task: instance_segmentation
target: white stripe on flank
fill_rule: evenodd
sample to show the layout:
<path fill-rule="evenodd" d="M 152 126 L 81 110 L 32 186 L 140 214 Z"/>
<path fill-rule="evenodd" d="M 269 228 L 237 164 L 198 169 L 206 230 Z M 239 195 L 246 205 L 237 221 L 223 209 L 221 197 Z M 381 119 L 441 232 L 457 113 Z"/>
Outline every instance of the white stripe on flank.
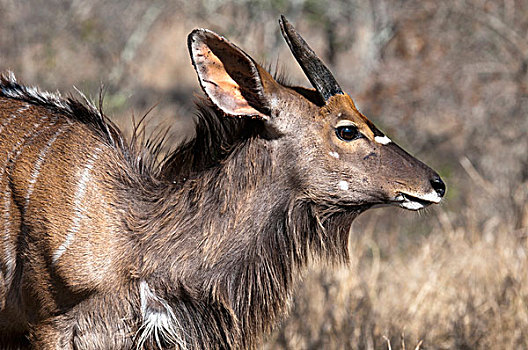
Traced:
<path fill-rule="evenodd" d="M 83 202 L 88 184 L 90 180 L 92 170 L 97 159 L 101 149 L 97 148 L 92 156 L 88 160 L 81 174 L 75 195 L 73 205 L 74 216 L 64 242 L 61 244 L 53 254 L 52 259 L 52 263 L 55 264 L 73 242 L 75 235 L 79 230 L 81 221 L 85 216 L 85 209 L 83 206 Z"/>
<path fill-rule="evenodd" d="M 24 112 L 30 108 L 31 106 L 28 104 L 27 104 L 22 107 L 18 108 L 16 112 L 12 114 L 7 118 L 4 121 L 0 126 L 0 134 L 6 126 L 13 120 L 23 112 Z"/>
<path fill-rule="evenodd" d="M 12 244 L 11 239 L 11 230 L 12 226 L 11 219 L 11 192 L 7 190 L 4 194 L 4 214 L 3 218 L 4 224 L 4 230 L 3 235 L 2 246 L 4 254 L 4 263 L 6 266 L 6 282 L 10 284 L 10 281 L 13 276 L 16 261 L 15 260 L 16 247 Z"/>
<path fill-rule="evenodd" d="M 26 212 L 29 205 L 31 195 L 32 195 L 36 181 L 37 181 L 40 173 L 41 167 L 52 145 L 63 132 L 71 126 L 68 124 L 64 124 L 66 125 L 61 126 L 57 132 L 48 140 L 47 144 L 43 147 L 36 160 L 32 168 L 32 172 L 30 176 L 27 190 L 25 198 L 24 213 Z"/>
<path fill-rule="evenodd" d="M 16 116 L 17 115 L 12 114 L 9 118 L 5 119 L 3 123 L 0 126 L 0 133 L 2 132 L 6 125 L 12 121 Z M 5 170 L 6 165 L 7 167 L 7 163 L 4 163 L 4 164 L 0 170 L 0 181 L 1 183 Z M 9 153 L 8 156 L 9 158 Z M 7 162 L 7 158 L 6 161 Z"/>
<path fill-rule="evenodd" d="M 3 217 L 4 223 L 4 230 L 2 242 L 2 246 L 4 253 L 4 260 L 6 267 L 6 276 L 8 280 L 12 278 L 16 263 L 16 246 L 11 242 L 12 226 L 11 210 L 12 200 L 11 196 L 12 192 L 9 187 L 4 190 L 4 213 Z M 38 129 L 44 121 L 48 119 L 48 118 L 45 114 L 38 123 L 33 124 L 34 129 L 28 130 L 18 141 L 7 155 L 5 162 L 0 170 L 0 181 L 2 181 L 2 177 L 7 173 L 6 169 L 13 167 L 14 163 L 23 150 L 27 143 L 26 143 L 30 137 L 36 137 L 39 133 Z M 16 118 L 16 114 L 12 114 L 9 118 L 5 120 L 0 127 L 0 132 L 4 129 L 6 125 Z M 30 108 L 30 105 L 26 105 L 17 110 L 18 114 Z M 7 186 L 9 186 L 10 180 L 7 180 Z"/>
<path fill-rule="evenodd" d="M 7 168 L 11 167 L 14 163 L 23 150 L 26 145 L 26 143 L 30 137 L 35 137 L 43 130 L 37 131 L 43 122 L 49 118 L 47 116 L 43 116 L 39 122 L 34 124 L 34 128 L 27 131 L 17 142 L 13 147 L 13 149 L 7 155 L 4 165 L 0 169 L 0 181 L 5 173 Z"/>
<path fill-rule="evenodd" d="M 14 119 L 18 116 L 14 114 L 12 114 L 8 117 L 10 118 L 5 119 L 3 123 L 0 126 L 0 134 L 6 126 Z"/>
<path fill-rule="evenodd" d="M 28 110 L 31 106 L 30 104 L 25 104 L 24 106 L 17 109 L 16 113 L 19 114 Z"/>
<path fill-rule="evenodd" d="M 29 137 L 31 136 L 35 137 L 40 131 L 35 132 L 39 127 L 42 123 L 42 121 L 47 119 L 47 116 L 43 116 L 40 122 L 34 125 L 35 128 L 28 131 L 20 138 L 14 146 L 12 150 L 7 155 L 4 164 L 0 168 L 0 183 L 3 177 L 7 172 L 8 168 L 12 167 L 15 161 L 18 157 L 24 148 Z M 3 127 L 8 124 L 8 120 L 0 126 Z M 13 114 L 9 119 L 10 120 L 15 119 Z"/>
<path fill-rule="evenodd" d="M 386 145 L 392 142 L 391 139 L 386 136 L 375 136 L 375 141 L 383 145 Z"/>

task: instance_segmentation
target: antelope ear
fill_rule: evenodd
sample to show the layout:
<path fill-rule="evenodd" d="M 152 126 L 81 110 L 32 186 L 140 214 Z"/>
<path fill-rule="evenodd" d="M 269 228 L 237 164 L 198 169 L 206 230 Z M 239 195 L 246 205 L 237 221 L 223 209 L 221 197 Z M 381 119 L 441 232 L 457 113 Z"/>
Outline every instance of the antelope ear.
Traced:
<path fill-rule="evenodd" d="M 193 65 L 196 71 L 202 88 L 211 101 L 225 113 L 231 116 L 244 117 L 249 117 L 267 120 L 271 114 L 269 102 L 261 76 L 263 72 L 266 79 L 272 79 L 251 57 L 226 39 L 211 31 L 204 29 L 196 29 L 188 35 L 188 45 Z"/>

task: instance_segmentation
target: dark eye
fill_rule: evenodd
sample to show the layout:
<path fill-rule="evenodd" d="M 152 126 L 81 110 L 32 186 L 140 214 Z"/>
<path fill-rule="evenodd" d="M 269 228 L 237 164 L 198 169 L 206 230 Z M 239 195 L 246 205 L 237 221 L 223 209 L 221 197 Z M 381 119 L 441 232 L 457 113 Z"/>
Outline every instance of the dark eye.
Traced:
<path fill-rule="evenodd" d="M 351 125 L 346 125 L 348 126 L 340 126 L 336 128 L 336 134 L 338 138 L 344 141 L 351 141 L 362 137 L 361 133 L 357 130 L 357 128 Z"/>

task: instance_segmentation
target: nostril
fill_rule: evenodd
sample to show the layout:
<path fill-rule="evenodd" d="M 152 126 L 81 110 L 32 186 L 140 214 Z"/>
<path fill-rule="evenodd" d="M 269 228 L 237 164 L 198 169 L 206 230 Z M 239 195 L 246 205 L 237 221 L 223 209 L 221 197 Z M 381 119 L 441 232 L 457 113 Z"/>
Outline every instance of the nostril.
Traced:
<path fill-rule="evenodd" d="M 433 188 L 440 197 L 443 197 L 445 193 L 446 189 L 445 183 L 442 181 L 440 177 L 437 176 L 430 181 L 430 182 Z"/>

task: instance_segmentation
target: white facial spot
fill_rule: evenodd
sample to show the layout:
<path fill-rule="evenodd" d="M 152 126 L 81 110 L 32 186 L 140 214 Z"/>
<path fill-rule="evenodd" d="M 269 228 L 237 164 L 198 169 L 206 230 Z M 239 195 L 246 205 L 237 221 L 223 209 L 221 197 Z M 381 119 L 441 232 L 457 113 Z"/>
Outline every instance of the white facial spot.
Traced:
<path fill-rule="evenodd" d="M 341 190 L 346 191 L 349 189 L 349 185 L 348 182 L 341 180 L 338 184 L 338 186 Z"/>
<path fill-rule="evenodd" d="M 383 145 L 386 145 L 392 142 L 391 139 L 386 136 L 375 136 L 375 141 Z"/>
<path fill-rule="evenodd" d="M 329 155 L 337 159 L 341 158 L 340 157 L 338 153 L 336 152 L 331 151 L 330 153 L 329 151 Z"/>
<path fill-rule="evenodd" d="M 269 101 L 272 110 L 278 108 L 280 103 L 280 100 L 278 98 L 274 97 L 269 100 Z"/>

